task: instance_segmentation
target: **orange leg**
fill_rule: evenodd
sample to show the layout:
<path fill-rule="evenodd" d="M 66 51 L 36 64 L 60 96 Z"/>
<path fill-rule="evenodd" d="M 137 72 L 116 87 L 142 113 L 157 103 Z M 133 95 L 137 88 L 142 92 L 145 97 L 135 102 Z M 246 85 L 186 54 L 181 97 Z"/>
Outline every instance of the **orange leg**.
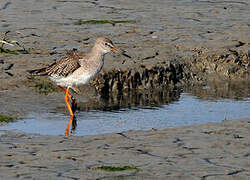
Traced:
<path fill-rule="evenodd" d="M 62 91 L 66 93 L 67 90 L 61 86 L 58 86 Z M 69 98 L 73 98 L 72 97 L 69 92 L 69 96 L 68 94 Z"/>
<path fill-rule="evenodd" d="M 72 121 L 74 117 L 75 116 L 71 116 L 66 129 L 65 132 L 65 136 L 69 136 L 70 134 L 70 133 L 69 129 L 72 123 Z"/>
<path fill-rule="evenodd" d="M 67 88 L 65 96 L 65 102 L 71 116 L 73 117 L 74 115 L 72 111 L 72 109 L 69 103 L 69 99 L 67 98 L 71 97 L 69 95 L 69 88 Z"/>
<path fill-rule="evenodd" d="M 65 132 L 65 136 L 69 136 L 71 133 L 71 132 L 75 130 L 77 126 L 77 122 L 75 121 L 77 121 L 75 116 L 71 117 L 73 116 L 71 116 L 66 128 Z M 69 130 L 71 125 L 72 123 L 71 131 Z"/>
<path fill-rule="evenodd" d="M 65 92 L 65 102 L 70 114 L 70 119 L 67 125 L 67 127 L 65 131 L 65 136 L 69 136 L 70 134 L 70 133 L 69 129 L 71 125 L 73 120 L 77 121 L 73 118 L 75 118 L 74 113 L 76 111 L 77 105 L 77 101 L 72 97 L 74 96 L 71 96 L 69 92 L 69 88 L 66 89 L 60 86 L 58 86 L 61 90 Z M 72 102 L 70 107 L 69 101 L 69 98 L 71 98 Z M 73 128 L 72 126 L 72 130 L 74 127 L 74 130 L 76 126 L 76 122 L 74 122 L 75 124 Z M 73 107 L 73 111 L 72 109 Z"/>
<path fill-rule="evenodd" d="M 68 100 L 69 96 L 69 88 L 67 88 L 65 95 L 65 102 L 70 114 L 70 119 L 68 123 L 67 127 L 65 131 L 65 136 L 69 136 L 70 132 L 69 134 L 69 129 L 72 123 L 73 117 L 74 119 L 74 113 L 73 115 L 72 109 L 69 103 L 69 98 Z"/>

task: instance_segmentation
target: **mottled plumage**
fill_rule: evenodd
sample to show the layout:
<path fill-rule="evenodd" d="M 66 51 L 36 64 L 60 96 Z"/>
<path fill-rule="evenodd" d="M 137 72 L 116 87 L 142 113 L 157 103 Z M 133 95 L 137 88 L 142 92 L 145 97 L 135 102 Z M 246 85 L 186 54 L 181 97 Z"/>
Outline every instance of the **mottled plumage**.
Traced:
<path fill-rule="evenodd" d="M 47 67 L 39 69 L 29 71 L 32 75 L 39 76 L 49 76 L 51 80 L 53 80 L 58 85 L 64 87 L 68 87 L 73 88 L 73 86 L 77 86 L 81 84 L 85 84 L 95 77 L 103 67 L 104 59 L 105 54 L 111 51 L 118 53 L 120 53 L 120 51 L 114 47 L 112 41 L 107 38 L 98 38 L 94 46 L 90 52 L 86 54 L 75 52 L 77 51 L 68 51 L 67 54 L 58 61 L 52 64 Z"/>
<path fill-rule="evenodd" d="M 80 68 L 79 58 L 84 58 L 76 52 L 67 52 L 67 54 L 57 62 L 53 63 L 47 67 L 41 69 L 28 71 L 33 75 L 44 76 L 55 76 L 53 75 L 59 76 L 66 77 L 71 74 L 77 69 Z M 84 54 L 83 56 L 85 56 Z"/>

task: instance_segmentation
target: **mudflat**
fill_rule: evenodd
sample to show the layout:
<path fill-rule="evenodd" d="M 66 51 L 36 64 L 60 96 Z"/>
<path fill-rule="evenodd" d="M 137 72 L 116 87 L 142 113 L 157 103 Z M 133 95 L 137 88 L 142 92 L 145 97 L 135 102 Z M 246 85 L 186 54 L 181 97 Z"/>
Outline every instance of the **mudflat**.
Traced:
<path fill-rule="evenodd" d="M 61 57 L 67 50 L 75 48 L 81 51 L 88 51 L 97 37 L 105 36 L 111 39 L 118 47 L 127 51 L 132 60 L 117 56 L 107 55 L 102 77 L 98 77 L 96 81 L 102 84 L 105 73 L 127 71 L 127 76 L 132 68 L 135 75 L 158 68 L 155 73 L 160 72 L 161 68 L 167 66 L 172 67 L 169 62 L 177 62 L 181 66 L 172 66 L 176 74 L 175 81 L 202 81 L 204 77 L 209 77 L 233 80 L 249 80 L 250 18 L 250 4 L 248 0 L 232 1 L 169 1 L 140 1 L 120 0 L 116 1 L 100 0 L 81 1 L 59 0 L 25 0 L 21 1 L 3 0 L 0 3 L 0 36 L 1 40 L 6 36 L 6 40 L 16 45 L 13 47 L 6 44 L 1 48 L 0 59 L 0 113 L 13 117 L 22 118 L 29 112 L 38 109 L 49 112 L 54 111 L 59 104 L 64 108 L 63 94 L 45 80 L 33 79 L 28 76 L 27 70 L 38 68 L 53 62 Z M 184 179 L 198 179 L 202 180 L 221 179 L 250 179 L 250 118 L 234 120 L 225 120 L 220 123 L 210 123 L 170 129 L 146 131 L 131 131 L 114 134 L 106 134 L 80 137 L 46 136 L 9 131 L 1 131 L 0 142 L 0 179 Z M 92 98 L 98 98 L 90 86 L 77 97 L 82 102 L 88 101 Z M 189 65 L 184 68 L 180 68 L 184 62 Z M 125 81 L 135 78 L 126 76 Z M 110 76 L 110 80 L 117 80 L 114 76 Z M 151 81 L 159 79 L 156 75 Z M 249 92 L 242 92 L 247 97 Z M 99 84 L 94 82 L 95 87 Z M 178 75 L 176 69 L 180 71 Z"/>
<path fill-rule="evenodd" d="M 250 119 L 240 119 L 236 120 L 225 120 L 221 123 L 210 123 L 177 128 L 173 128 L 157 131 L 131 131 L 114 134 L 109 134 L 79 137 L 46 136 L 9 132 L 1 136 L 0 157 L 0 169 L 1 179 L 184 179 L 204 180 L 217 179 L 248 179 L 250 175 L 250 167 L 249 163 L 250 151 Z"/>

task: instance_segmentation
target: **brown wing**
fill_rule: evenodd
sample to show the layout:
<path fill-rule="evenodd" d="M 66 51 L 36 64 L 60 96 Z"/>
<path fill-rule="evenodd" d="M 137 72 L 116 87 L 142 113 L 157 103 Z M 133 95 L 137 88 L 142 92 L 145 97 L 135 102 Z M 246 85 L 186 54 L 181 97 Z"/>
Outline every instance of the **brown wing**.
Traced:
<path fill-rule="evenodd" d="M 65 77 L 71 74 L 77 69 L 80 67 L 79 59 L 82 57 L 77 53 L 73 51 L 68 51 L 66 55 L 61 59 L 45 68 L 29 71 L 32 75 L 45 76 L 47 75 L 52 76 L 60 76 Z"/>

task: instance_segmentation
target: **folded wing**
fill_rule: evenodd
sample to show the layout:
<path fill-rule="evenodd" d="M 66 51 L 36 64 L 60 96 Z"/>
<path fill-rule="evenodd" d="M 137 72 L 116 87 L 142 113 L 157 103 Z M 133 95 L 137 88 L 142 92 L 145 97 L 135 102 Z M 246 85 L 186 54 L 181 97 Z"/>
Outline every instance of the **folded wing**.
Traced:
<path fill-rule="evenodd" d="M 37 76 L 50 76 L 65 77 L 71 74 L 80 67 L 79 59 L 81 58 L 80 55 L 73 51 L 69 51 L 66 56 L 65 56 L 57 62 L 53 63 L 47 67 L 39 69 L 27 71 L 32 75 Z"/>

